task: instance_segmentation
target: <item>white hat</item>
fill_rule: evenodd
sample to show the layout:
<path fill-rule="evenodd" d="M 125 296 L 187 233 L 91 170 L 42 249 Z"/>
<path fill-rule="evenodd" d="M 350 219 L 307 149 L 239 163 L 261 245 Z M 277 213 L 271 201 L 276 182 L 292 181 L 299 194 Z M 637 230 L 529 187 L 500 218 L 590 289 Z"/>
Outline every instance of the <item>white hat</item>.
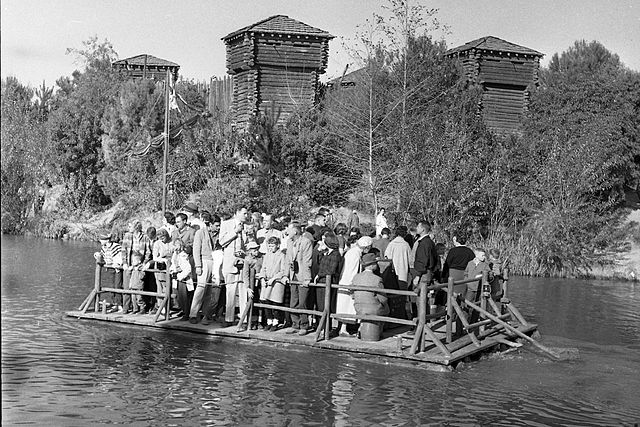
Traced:
<path fill-rule="evenodd" d="M 367 236 L 364 236 L 357 240 L 357 245 L 361 247 L 361 248 L 369 246 L 372 246 L 373 242 L 373 240 L 371 237 Z"/>

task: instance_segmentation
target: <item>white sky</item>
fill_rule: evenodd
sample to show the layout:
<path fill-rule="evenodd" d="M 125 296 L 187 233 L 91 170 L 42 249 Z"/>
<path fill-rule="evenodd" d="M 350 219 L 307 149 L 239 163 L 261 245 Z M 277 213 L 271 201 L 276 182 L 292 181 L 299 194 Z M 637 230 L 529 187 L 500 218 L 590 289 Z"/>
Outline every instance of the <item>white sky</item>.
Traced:
<path fill-rule="evenodd" d="M 0 52 L 2 77 L 12 75 L 24 83 L 39 85 L 44 79 L 49 87 L 62 75 L 69 75 L 78 67 L 65 52 L 67 47 L 80 47 L 83 41 L 94 35 L 112 42 L 121 59 L 146 53 L 181 64 L 181 76 L 201 80 L 226 74 L 224 43 L 219 39 L 229 33 L 272 15 L 282 14 L 330 32 L 337 37 L 330 44 L 328 77 L 338 76 L 350 60 L 340 38 L 352 39 L 357 26 L 375 12 L 380 12 L 383 1 L 349 0 L 183 0 L 1 0 Z M 492 35 L 545 53 L 543 64 L 547 64 L 553 53 L 565 50 L 577 39 L 597 40 L 619 56 L 628 67 L 640 71 L 640 2 L 631 0 L 600 1 L 587 0 L 421 0 L 428 7 L 439 9 L 438 18 L 451 29 L 448 34 L 437 34 L 437 38 L 444 38 L 450 48 L 483 36 Z"/>

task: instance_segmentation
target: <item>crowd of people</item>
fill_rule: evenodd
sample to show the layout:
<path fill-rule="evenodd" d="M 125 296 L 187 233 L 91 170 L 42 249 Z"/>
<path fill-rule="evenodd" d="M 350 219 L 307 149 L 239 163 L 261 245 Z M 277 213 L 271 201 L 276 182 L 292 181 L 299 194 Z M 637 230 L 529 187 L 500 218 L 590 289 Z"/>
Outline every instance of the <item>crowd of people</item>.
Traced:
<path fill-rule="evenodd" d="M 306 314 L 279 310 L 282 306 L 298 309 L 323 311 L 325 307 L 325 287 L 311 284 L 324 284 L 328 280 L 341 286 L 330 293 L 331 312 L 342 314 L 332 327 L 331 334 L 357 335 L 359 323 L 348 315 L 370 314 L 414 318 L 417 314 L 416 299 L 405 298 L 391 310 L 387 294 L 375 291 L 381 288 L 418 289 L 421 283 L 445 282 L 449 276 L 459 281 L 488 272 L 493 298 L 500 298 L 502 269 L 499 250 L 491 249 L 487 254 L 483 248 L 472 249 L 466 246 L 466 236 L 459 233 L 453 237 L 453 247 L 448 250 L 444 243 L 435 243 L 430 222 L 420 220 L 412 227 L 397 224 L 392 235 L 382 208 L 376 218 L 376 230 L 369 235 L 363 235 L 357 210 L 352 211 L 346 222 L 334 223 L 332 211 L 322 207 L 309 219 L 303 222 L 284 216 L 276 218 L 268 213 L 250 212 L 247 206 L 239 205 L 232 215 L 220 215 L 201 210 L 193 203 L 187 203 L 179 213 L 166 212 L 161 226 L 144 229 L 140 220 L 131 221 L 125 233 L 114 232 L 100 235 L 101 250 L 95 254 L 97 262 L 104 265 L 103 286 L 171 295 L 170 308 L 182 320 L 206 325 L 219 321 L 226 327 L 236 323 L 251 299 L 270 306 L 253 310 L 255 317 L 251 327 L 272 331 L 284 330 L 288 334 L 306 335 L 317 327 L 319 319 Z M 111 292 L 102 302 L 109 312 L 152 314 L 164 309 L 163 298 Z M 476 301 L 480 281 L 456 286 L 454 290 L 464 299 Z M 430 298 L 436 306 L 445 304 L 446 294 L 442 290 Z M 349 286 L 370 287 L 372 291 L 348 290 Z M 168 265 L 171 281 L 165 280 Z M 240 328 L 247 329 L 247 317 Z"/>

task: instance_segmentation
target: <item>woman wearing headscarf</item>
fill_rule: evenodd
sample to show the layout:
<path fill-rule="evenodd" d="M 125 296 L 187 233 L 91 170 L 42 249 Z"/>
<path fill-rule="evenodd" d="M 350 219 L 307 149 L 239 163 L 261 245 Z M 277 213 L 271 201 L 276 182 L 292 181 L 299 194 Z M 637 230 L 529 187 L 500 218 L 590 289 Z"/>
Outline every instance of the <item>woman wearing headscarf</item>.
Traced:
<path fill-rule="evenodd" d="M 328 232 L 323 235 L 322 240 L 317 244 L 323 248 L 322 254 L 319 260 L 319 265 L 317 274 L 315 277 L 315 282 L 321 284 L 325 284 L 327 276 L 329 276 L 331 285 L 337 283 L 342 269 L 343 258 L 339 251 L 339 239 L 334 233 Z M 325 301 L 326 287 L 316 287 L 316 305 L 318 311 L 325 311 Z M 331 304 L 331 311 L 335 313 L 335 303 L 336 293 L 332 289 L 330 298 Z"/>
<path fill-rule="evenodd" d="M 339 282 L 340 286 L 352 286 L 353 277 L 361 271 L 361 261 L 362 255 L 368 252 L 371 248 L 373 241 L 369 236 L 363 236 L 346 252 Z M 336 313 L 347 314 L 356 314 L 351 290 L 340 288 L 338 290 L 336 306 Z M 341 318 L 338 325 L 339 330 L 342 328 L 340 332 L 347 333 L 345 323 L 349 323 L 356 324 L 355 320 L 351 320 L 347 318 Z"/>

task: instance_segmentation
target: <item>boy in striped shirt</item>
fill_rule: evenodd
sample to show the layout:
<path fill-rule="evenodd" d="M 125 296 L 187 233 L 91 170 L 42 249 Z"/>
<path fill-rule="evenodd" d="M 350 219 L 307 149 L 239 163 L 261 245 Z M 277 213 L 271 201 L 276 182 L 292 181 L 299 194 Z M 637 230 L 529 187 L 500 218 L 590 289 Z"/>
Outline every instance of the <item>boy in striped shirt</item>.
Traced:
<path fill-rule="evenodd" d="M 99 238 L 101 246 L 101 251 L 93 254 L 99 264 L 104 265 L 106 269 L 102 277 L 104 281 L 106 276 L 106 287 L 112 286 L 117 289 L 123 289 L 123 274 L 122 265 L 123 261 L 122 254 L 122 248 L 119 243 L 112 241 L 112 234 L 101 234 Z M 117 293 L 112 293 L 110 300 L 110 304 L 105 297 L 102 302 L 111 306 L 109 312 L 122 312 L 122 294 Z"/>

